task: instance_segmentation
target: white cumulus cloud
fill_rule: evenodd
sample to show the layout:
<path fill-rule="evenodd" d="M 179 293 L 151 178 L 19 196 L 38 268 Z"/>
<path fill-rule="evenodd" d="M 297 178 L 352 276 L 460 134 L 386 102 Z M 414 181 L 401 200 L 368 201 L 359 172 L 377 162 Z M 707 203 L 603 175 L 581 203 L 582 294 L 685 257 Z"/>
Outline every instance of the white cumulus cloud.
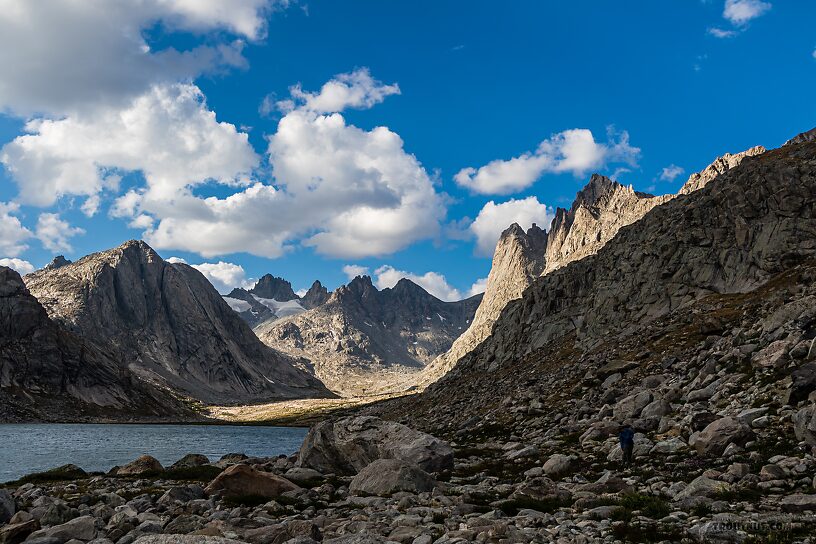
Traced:
<path fill-rule="evenodd" d="M 468 298 L 485 292 L 487 284 L 487 277 L 477 279 L 471 286 L 466 294 L 466 298 Z"/>
<path fill-rule="evenodd" d="M 17 258 L 0 258 L 0 266 L 5 266 L 17 271 L 20 275 L 24 275 L 32 272 L 36 269 L 30 262 Z"/>
<path fill-rule="evenodd" d="M 760 0 L 726 0 L 723 13 L 723 17 L 735 25 L 739 26 L 744 25 L 767 12 L 772 6 L 769 2 L 765 2 Z"/>
<path fill-rule="evenodd" d="M 0 153 L 0 160 L 12 174 L 19 187 L 21 202 L 41 206 L 51 206 L 62 195 L 95 195 L 113 184 L 118 185 L 119 176 L 110 174 L 112 169 L 142 172 L 147 182 L 149 196 L 155 199 L 171 199 L 186 188 L 211 180 L 226 184 L 241 184 L 243 175 L 257 164 L 258 158 L 248 141 L 247 135 L 237 131 L 233 125 L 217 121 L 214 112 L 209 110 L 199 89 L 190 83 L 155 87 L 148 93 L 139 97 L 126 109 L 101 109 L 88 114 L 54 120 L 36 119 L 26 123 L 26 134 L 5 145 Z"/>
<path fill-rule="evenodd" d="M 355 277 L 359 276 L 368 275 L 369 271 L 369 268 L 364 266 L 351 264 L 347 264 L 342 267 L 342 270 L 349 280 L 353 280 Z"/>
<path fill-rule="evenodd" d="M 298 84 L 290 88 L 291 99 L 278 102 L 278 107 L 284 111 L 288 111 L 297 108 L 323 114 L 341 112 L 348 108 L 363 109 L 368 109 L 381 102 L 389 95 L 400 94 L 400 90 L 397 84 L 386 85 L 374 79 L 367 68 L 359 68 L 352 72 L 338 75 L 324 84 L 319 92 L 307 92 Z M 269 113 L 269 105 L 265 97 L 261 108 Z"/>
<path fill-rule="evenodd" d="M 191 266 L 201 272 L 221 294 L 227 294 L 234 288 L 238 287 L 245 288 L 251 288 L 254 282 L 246 277 L 246 272 L 242 266 L 234 263 L 220 261 L 215 263 L 208 263 L 192 264 Z M 183 260 L 179 260 L 178 262 L 183 262 Z"/>
<path fill-rule="evenodd" d="M 457 301 L 463 298 L 460 291 L 450 285 L 447 281 L 444 275 L 431 271 L 421 274 L 416 274 L 396 269 L 388 264 L 375 269 L 375 275 L 374 282 L 378 289 L 391 288 L 395 286 L 401 279 L 405 278 L 420 286 L 432 295 L 443 301 Z"/>
<path fill-rule="evenodd" d="M 13 257 L 19 255 L 29 247 L 25 242 L 32 237 L 31 231 L 23 226 L 18 218 L 14 215 L 19 209 L 19 205 L 15 203 L 0 202 L 0 252 Z"/>
<path fill-rule="evenodd" d="M 73 250 L 69 239 L 78 235 L 84 234 L 84 229 L 77 227 L 73 227 L 56 213 L 43 213 L 39 215 L 35 231 L 37 237 L 46 249 L 56 252 Z"/>
<path fill-rule="evenodd" d="M 498 204 L 493 201 L 486 203 L 469 228 L 476 238 L 476 253 L 485 256 L 492 256 L 501 233 L 514 223 L 518 223 L 523 229 L 527 230 L 535 223 L 544 230 L 548 229 L 554 216 L 553 209 L 538 201 L 537 197 L 533 196 L 523 199 L 514 199 Z"/>
<path fill-rule="evenodd" d="M 191 80 L 200 74 L 227 66 L 244 66 L 246 62 L 242 55 L 243 39 L 255 40 L 265 34 L 266 12 L 279 3 L 268 0 L 140 0 L 135 2 L 116 0 L 52 0 L 45 2 L 22 0 L 1 0 L 0 6 L 0 108 L 27 117 L 33 114 L 64 115 L 106 107 L 122 107 L 157 84 L 166 84 Z M 197 34 L 226 32 L 233 35 L 231 39 L 199 40 L 205 42 L 182 51 L 171 47 L 153 50 L 145 37 L 146 31 L 158 23 L 170 31 L 185 31 Z"/>
<path fill-rule="evenodd" d="M 300 243 L 328 256 L 352 258 L 390 254 L 416 241 L 436 236 L 445 213 L 443 198 L 437 194 L 432 180 L 417 158 L 404 150 L 402 138 L 385 126 L 364 130 L 348 124 L 341 113 L 320 114 L 308 109 L 297 108 L 282 116 L 275 133 L 269 136 L 268 157 L 274 176 L 274 185 L 257 181 L 225 198 L 198 196 L 173 184 L 168 191 L 158 193 L 151 188 L 147 192 L 131 191 L 115 203 L 111 213 L 125 218 L 145 214 L 156 219 L 157 225 L 142 234 L 146 241 L 157 248 L 188 250 L 209 257 L 242 251 L 266 257 L 279 257 L 291 244 Z M 337 76 L 338 81 L 357 81 Z"/>
<path fill-rule="evenodd" d="M 673 181 L 685 172 L 683 168 L 673 164 L 663 168 L 658 178 L 663 181 Z"/>
<path fill-rule="evenodd" d="M 545 173 L 555 173 L 570 172 L 577 176 L 583 175 L 590 170 L 600 168 L 609 163 L 617 162 L 635 166 L 641 150 L 630 145 L 628 133 L 624 131 L 616 136 L 610 129 L 608 143 L 601 143 L 596 141 L 591 131 L 587 129 L 570 129 L 557 134 L 541 142 L 536 150 L 507 160 L 495 160 L 479 168 L 468 167 L 461 170 L 454 176 L 455 182 L 477 194 L 509 194 L 521 191 L 532 185 Z"/>

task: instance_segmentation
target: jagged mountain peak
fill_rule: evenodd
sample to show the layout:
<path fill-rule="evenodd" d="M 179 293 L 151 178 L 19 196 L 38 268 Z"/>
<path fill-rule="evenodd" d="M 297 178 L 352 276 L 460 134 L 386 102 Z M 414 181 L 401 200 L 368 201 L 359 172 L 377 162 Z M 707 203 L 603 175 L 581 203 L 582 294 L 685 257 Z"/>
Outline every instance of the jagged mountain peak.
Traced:
<path fill-rule="evenodd" d="M 635 193 L 631 186 L 628 188 L 606 176 L 595 173 L 592 174 L 588 183 L 578 192 L 571 209 L 574 210 L 581 206 L 588 207 L 592 207 L 600 200 L 611 193 L 620 190 L 627 190 L 633 194 Z"/>
<path fill-rule="evenodd" d="M 400 279 L 393 287 L 378 290 L 369 275 L 360 275 L 334 291 L 327 302 L 300 315 L 265 322 L 254 328 L 259 337 L 270 346 L 285 350 L 293 355 L 307 357 L 314 362 L 317 376 L 336 392 L 354 395 L 403 390 L 416 383 L 412 376 L 438 355 L 448 349 L 453 341 L 469 325 L 481 297 L 477 296 L 459 302 L 444 302 L 429 293 L 423 288 L 407 278 Z"/>
<path fill-rule="evenodd" d="M 72 261 L 67 259 L 62 255 L 58 255 L 53 258 L 52 261 L 47 264 L 43 269 L 50 270 L 60 268 L 64 266 L 68 265 L 72 263 Z"/>
<path fill-rule="evenodd" d="M 314 308 L 323 304 L 329 300 L 330 294 L 328 290 L 319 280 L 315 280 L 311 286 L 301 298 L 301 302 L 305 308 L 310 309 Z"/>
<path fill-rule="evenodd" d="M 270 274 L 265 274 L 257 281 L 254 287 L 249 290 L 249 292 L 262 298 L 268 299 L 272 299 L 282 302 L 298 299 L 298 297 L 293 290 L 290 282 L 282 278 L 274 276 Z"/>

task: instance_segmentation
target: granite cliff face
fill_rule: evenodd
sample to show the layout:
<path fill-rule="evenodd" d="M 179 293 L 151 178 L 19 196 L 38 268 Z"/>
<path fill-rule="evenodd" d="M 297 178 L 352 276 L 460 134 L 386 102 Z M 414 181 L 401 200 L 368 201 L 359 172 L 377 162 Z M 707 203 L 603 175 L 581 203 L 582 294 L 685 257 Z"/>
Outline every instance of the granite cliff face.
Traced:
<path fill-rule="evenodd" d="M 483 301 L 472 326 L 453 344 L 452 348 L 427 367 L 420 381 L 420 385 L 427 385 L 443 376 L 464 356 L 490 335 L 493 324 L 504 307 L 512 300 L 519 298 L 524 289 L 533 283 L 537 276 L 548 274 L 570 263 L 594 254 L 618 234 L 621 228 L 636 222 L 652 209 L 673 199 L 676 195 L 655 196 L 635 191 L 604 176 L 593 174 L 589 182 L 578 194 L 570 209 L 558 208 L 549 230 L 535 235 L 536 241 L 521 239 L 518 233 L 521 229 L 516 226 L 504 232 L 497 246 Z M 765 148 L 758 146 L 740 153 L 724 155 L 700 172 L 693 174 L 680 190 L 680 194 L 687 194 L 701 188 L 721 174 L 738 165 L 746 158 L 763 153 Z"/>
<path fill-rule="evenodd" d="M 27 287 L 46 309 L 50 317 L 74 333 L 99 345 L 109 346 L 116 350 L 131 371 L 144 378 L 164 384 L 204 402 L 228 403 L 323 395 L 327 393 L 320 382 L 309 373 L 305 363 L 280 353 L 262 344 L 247 325 L 230 308 L 201 273 L 188 265 L 168 263 L 142 241 L 130 241 L 114 249 L 89 255 L 74 263 L 35 272 L 25 277 Z"/>
<path fill-rule="evenodd" d="M 408 280 L 403 279 L 390 289 L 376 290 L 368 276 L 362 276 L 337 289 L 326 302 L 305 313 L 265 323 L 254 330 L 266 344 L 296 356 L 307 357 L 314 363 L 316 375 L 332 390 L 344 395 L 361 395 L 400 390 L 410 386 L 416 373 L 439 354 L 447 350 L 453 341 L 470 324 L 481 296 L 458 302 L 443 302 Z"/>
<path fill-rule="evenodd" d="M 0 267 L 0 404 L 0 421 L 56 420 L 96 418 L 136 420 L 170 416 L 181 419 L 194 417 L 190 411 L 165 392 L 139 379 L 119 363 L 116 354 L 63 329 L 49 318 L 45 310 L 29 292 L 18 273 L 6 267 Z"/>
<path fill-rule="evenodd" d="M 574 202 L 569 210 L 558 208 L 548 233 L 548 241 L 545 258 L 544 274 L 548 273 L 574 261 L 595 253 L 617 234 L 621 228 L 638 220 L 652 208 L 669 200 L 672 196 L 668 195 L 659 197 L 634 191 L 631 186 L 624 186 L 604 176 L 593 174 L 589 182 L 578 194 Z"/>

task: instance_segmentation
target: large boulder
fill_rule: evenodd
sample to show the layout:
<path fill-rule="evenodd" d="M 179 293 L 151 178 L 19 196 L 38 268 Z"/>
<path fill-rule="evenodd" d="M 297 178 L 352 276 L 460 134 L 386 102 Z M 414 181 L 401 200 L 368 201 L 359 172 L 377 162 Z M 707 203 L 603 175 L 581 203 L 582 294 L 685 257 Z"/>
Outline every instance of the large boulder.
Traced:
<path fill-rule="evenodd" d="M 729 484 L 712 479 L 703 475 L 698 477 L 688 484 L 684 489 L 674 496 L 673 500 L 677 502 L 690 498 L 703 497 L 712 498 L 719 492 L 729 489 Z"/>
<path fill-rule="evenodd" d="M 795 406 L 800 402 L 808 399 L 809 395 L 816 390 L 816 361 L 805 364 L 793 371 L 791 376 L 792 380 L 791 386 L 788 392 L 788 397 L 785 403 Z"/>
<path fill-rule="evenodd" d="M 573 469 L 577 461 L 577 457 L 573 455 L 553 454 L 547 460 L 542 467 L 544 473 L 551 477 L 557 477 L 568 473 Z"/>
<path fill-rule="evenodd" d="M 135 460 L 123 466 L 116 468 L 115 473 L 117 475 L 139 475 L 149 473 L 162 472 L 164 469 L 160 462 L 155 458 L 149 455 L 143 455 Z"/>
<path fill-rule="evenodd" d="M 417 466 L 398 459 L 379 459 L 364 467 L 352 480 L 349 488 L 352 493 L 369 495 L 388 496 L 400 491 L 415 493 L 432 491 L 437 484 L 433 477 Z"/>
<path fill-rule="evenodd" d="M 75 518 L 63 524 L 54 526 L 31 533 L 27 540 L 32 540 L 40 538 L 53 539 L 63 542 L 74 540 L 90 541 L 96 537 L 98 532 L 96 524 L 97 520 L 93 516 L 88 515 Z"/>
<path fill-rule="evenodd" d="M 641 391 L 641 392 L 630 395 L 620 400 L 613 409 L 613 416 L 615 420 L 620 422 L 632 419 L 638 417 L 643 409 L 650 404 L 653 398 L 649 391 Z"/>
<path fill-rule="evenodd" d="M 230 467 L 217 476 L 205 489 L 207 494 L 220 494 L 226 497 L 255 496 L 275 498 L 288 491 L 300 489 L 297 485 L 282 477 L 269 473 L 259 471 L 245 464 L 238 464 Z"/>
<path fill-rule="evenodd" d="M 171 469 L 191 468 L 201 466 L 207 465 L 211 462 L 208 457 L 202 454 L 188 454 L 183 457 L 170 466 Z"/>
<path fill-rule="evenodd" d="M 816 494 L 799 494 L 797 493 L 783 498 L 780 504 L 782 511 L 790 513 L 798 513 L 807 511 L 816 512 Z"/>
<path fill-rule="evenodd" d="M 281 544 L 285 543 L 290 544 L 316 542 L 322 540 L 322 536 L 319 527 L 314 522 L 307 520 L 287 520 L 282 523 L 275 524 L 247 530 L 243 535 L 243 539 L 252 544 Z"/>
<path fill-rule="evenodd" d="M 697 436 L 693 445 L 698 454 L 704 456 L 721 455 L 729 444 L 732 443 L 742 446 L 754 436 L 749 427 L 730 417 L 725 417 L 716 420 L 705 427 Z"/>
<path fill-rule="evenodd" d="M 0 524 L 0 544 L 16 544 L 22 542 L 33 532 L 40 529 L 40 524 L 38 520 L 34 519 L 28 519 L 30 520 L 4 525 Z"/>
<path fill-rule="evenodd" d="M 793 416 L 794 430 L 796 436 L 798 440 L 803 441 L 812 446 L 816 446 L 816 405 L 811 405 L 797 411 Z"/>
<path fill-rule="evenodd" d="M 10 492 L 4 489 L 0 489 L 0 524 L 7 523 L 16 512 L 16 504 L 14 498 Z"/>
<path fill-rule="evenodd" d="M 415 464 L 428 473 L 453 468 L 453 451 L 447 443 L 430 435 L 410 428 L 401 424 L 369 416 L 360 416 L 333 421 L 323 421 L 312 428 L 305 439 L 298 456 L 297 466 L 312 468 L 324 474 L 333 473 L 347 475 L 353 475 L 377 459 L 396 459 Z"/>

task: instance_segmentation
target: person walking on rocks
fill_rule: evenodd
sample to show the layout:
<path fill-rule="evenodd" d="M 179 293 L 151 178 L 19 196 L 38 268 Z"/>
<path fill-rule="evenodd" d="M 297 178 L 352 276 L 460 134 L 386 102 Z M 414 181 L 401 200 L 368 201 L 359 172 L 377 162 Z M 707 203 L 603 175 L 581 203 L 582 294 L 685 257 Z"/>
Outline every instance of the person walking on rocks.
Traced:
<path fill-rule="evenodd" d="M 623 466 L 626 467 L 631 466 L 633 458 L 634 439 L 635 433 L 631 426 L 628 424 L 624 424 L 619 434 L 620 447 L 623 453 Z"/>

